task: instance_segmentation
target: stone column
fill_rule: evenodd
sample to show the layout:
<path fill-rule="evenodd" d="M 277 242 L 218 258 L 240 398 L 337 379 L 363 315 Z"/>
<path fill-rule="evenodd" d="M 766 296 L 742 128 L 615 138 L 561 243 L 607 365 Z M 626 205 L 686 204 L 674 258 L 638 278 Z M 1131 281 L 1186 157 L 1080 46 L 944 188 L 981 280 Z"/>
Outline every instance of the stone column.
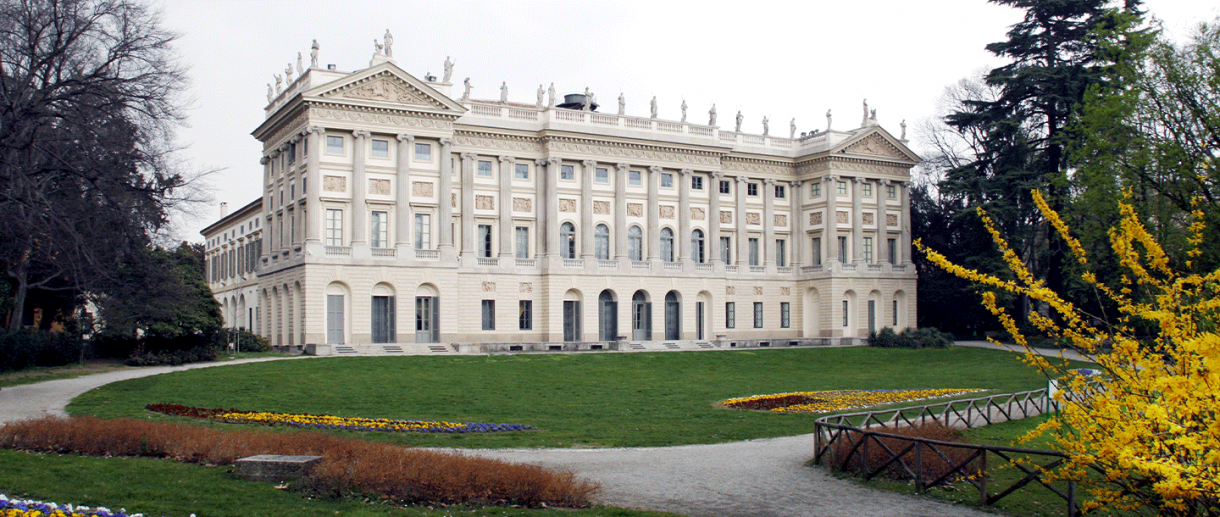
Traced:
<path fill-rule="evenodd" d="M 826 189 L 827 202 L 824 217 L 824 225 L 823 240 L 825 244 L 826 252 L 826 262 L 838 262 L 839 252 L 837 229 L 837 185 L 839 178 L 835 175 L 829 175 L 824 178 Z"/>
<path fill-rule="evenodd" d="M 658 166 L 649 166 L 647 210 L 647 232 L 646 236 L 647 260 L 652 261 L 659 260 L 659 237 L 659 201 L 658 197 L 662 168 Z"/>
<path fill-rule="evenodd" d="M 852 228 L 852 259 L 853 263 L 864 263 L 863 246 L 863 232 L 862 209 L 863 185 L 866 180 L 861 177 L 856 177 L 853 182 L 852 203 L 852 216 L 851 220 Z"/>
<path fill-rule="evenodd" d="M 452 167 L 452 146 L 453 140 L 449 138 L 440 139 L 441 149 L 440 157 L 441 161 L 439 184 L 437 192 L 438 212 L 437 226 L 439 237 L 438 249 L 445 250 L 450 250 L 454 248 L 452 224 L 453 211 L 452 194 L 453 190 L 452 181 L 453 172 Z"/>
<path fill-rule="evenodd" d="M 791 250 L 792 258 L 790 265 L 795 268 L 803 266 L 803 251 L 807 238 L 805 227 L 802 199 L 804 195 L 802 188 L 804 181 L 798 180 L 789 183 L 791 191 L 791 198 L 792 206 L 790 212 L 790 218 L 789 227 L 791 236 L 789 246 Z"/>
<path fill-rule="evenodd" d="M 499 257 L 506 259 L 514 257 L 513 246 L 512 191 L 511 185 L 515 172 L 515 158 L 511 156 L 500 156 L 499 227 Z"/>
<path fill-rule="evenodd" d="M 710 178 L 712 184 L 709 193 L 709 208 L 707 217 L 708 225 L 709 242 L 707 249 L 711 250 L 708 262 L 713 264 L 721 261 L 720 248 L 720 196 L 719 183 L 723 177 L 723 173 L 719 171 L 712 171 Z"/>
<path fill-rule="evenodd" d="M 766 178 L 763 186 L 764 194 L 764 211 L 763 215 L 764 237 L 760 250 L 763 254 L 763 266 L 773 266 L 777 261 L 775 255 L 777 251 L 775 244 L 774 221 L 775 188 L 776 182 L 773 178 Z"/>
<path fill-rule="evenodd" d="M 320 167 L 320 158 L 324 150 L 323 128 L 312 126 L 305 130 L 308 151 L 306 161 L 305 183 L 303 187 L 306 207 L 307 221 L 305 222 L 306 242 L 316 244 L 321 243 L 321 231 L 324 225 L 324 210 L 321 205 L 320 196 L 323 188 Z"/>
<path fill-rule="evenodd" d="M 365 174 L 366 160 L 365 145 L 370 133 L 365 130 L 357 130 L 352 132 L 355 139 L 353 155 L 352 192 L 352 225 L 351 244 L 355 246 L 366 245 L 368 240 L 367 221 L 368 216 L 366 203 L 367 181 Z"/>
<path fill-rule="evenodd" d="M 546 230 L 546 244 L 545 255 L 549 257 L 560 255 L 560 237 L 559 232 L 560 218 L 558 210 L 558 184 L 563 160 L 553 157 L 547 159 L 547 167 L 546 171 L 547 185 L 545 193 L 545 205 L 547 225 Z"/>
<path fill-rule="evenodd" d="M 398 142 L 397 151 L 396 205 L 395 246 L 405 251 L 412 247 L 410 235 L 411 223 L 410 197 L 412 187 L 409 172 L 411 162 L 410 158 L 415 136 L 400 133 L 397 137 Z"/>
<path fill-rule="evenodd" d="M 615 215 L 614 230 L 614 259 L 620 261 L 627 259 L 628 239 L 626 196 L 625 190 L 628 182 L 629 164 L 619 162 L 616 166 L 615 189 L 615 206 L 614 211 Z"/>
<path fill-rule="evenodd" d="M 460 202 L 461 220 L 461 242 L 460 255 L 464 257 L 474 256 L 476 251 L 475 242 L 474 203 L 474 170 L 477 157 L 474 153 L 466 152 L 460 155 L 462 161 L 461 180 L 461 189 L 462 193 Z"/>
<path fill-rule="evenodd" d="M 536 243 L 534 257 L 544 256 L 546 247 L 546 236 L 552 232 L 549 227 L 551 223 L 547 208 L 547 176 L 549 172 L 546 159 L 536 159 L 534 162 L 537 167 L 535 173 L 534 181 L 535 185 L 535 218 L 536 226 L 534 238 Z"/>
<path fill-rule="evenodd" d="M 900 189 L 901 211 L 899 225 L 901 229 L 901 234 L 898 252 L 901 264 L 908 265 L 912 263 L 911 254 L 911 226 L 909 188 L 909 182 L 902 182 L 898 188 Z"/>
<path fill-rule="evenodd" d="M 679 169 L 679 204 L 677 217 L 679 226 L 678 231 L 679 235 L 675 239 L 675 244 L 678 248 L 678 261 L 684 263 L 692 260 L 692 235 L 690 219 L 690 190 L 693 172 L 690 168 Z"/>
<path fill-rule="evenodd" d="M 740 267 L 749 266 L 748 230 L 746 220 L 747 204 L 747 185 L 749 182 L 748 178 L 744 176 L 736 176 L 737 207 L 735 218 L 737 231 L 736 240 L 737 255 L 736 264 Z"/>
<path fill-rule="evenodd" d="M 262 239 L 263 243 L 263 254 L 259 257 L 269 255 L 273 249 L 272 222 L 273 205 L 272 201 L 274 194 L 272 187 L 272 158 L 269 156 L 265 156 L 260 159 L 260 163 L 264 168 L 263 207 L 262 211 L 263 225 Z"/>
<path fill-rule="evenodd" d="M 597 162 L 592 160 L 583 160 L 581 187 L 582 192 L 580 229 L 581 243 L 580 258 L 585 259 L 595 259 L 594 251 L 593 214 L 593 198 L 592 189 L 594 178 L 594 170 Z"/>

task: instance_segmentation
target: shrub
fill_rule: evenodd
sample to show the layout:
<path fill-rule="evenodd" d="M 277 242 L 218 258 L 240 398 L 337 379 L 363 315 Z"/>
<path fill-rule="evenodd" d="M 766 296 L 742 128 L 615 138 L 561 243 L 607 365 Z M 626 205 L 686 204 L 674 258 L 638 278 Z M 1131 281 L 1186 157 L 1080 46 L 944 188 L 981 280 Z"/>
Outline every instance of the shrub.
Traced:
<path fill-rule="evenodd" d="M 895 454 L 913 444 L 913 440 L 899 438 L 876 436 L 868 438 L 868 456 L 863 458 L 862 447 L 857 447 L 863 435 L 846 433 L 841 435 L 831 448 L 832 464 L 853 472 L 863 472 L 866 464 L 870 472 L 889 462 L 894 456 L 877 443 L 879 442 Z M 952 467 L 961 463 L 974 452 L 970 449 L 947 446 L 934 446 L 950 460 L 948 462 L 925 445 L 922 458 L 921 478 L 923 482 L 934 480 L 949 472 Z M 940 441 L 966 444 L 959 431 L 938 423 L 931 423 L 907 427 L 878 429 L 873 430 L 889 434 Z M 881 475 L 889 479 L 902 480 L 914 479 L 906 469 L 916 470 L 916 453 L 914 448 L 902 455 L 901 460 L 886 467 Z M 979 463 L 975 460 L 962 469 L 963 476 L 973 476 L 979 473 Z M 852 448 L 856 448 L 849 461 L 843 464 Z"/>
<path fill-rule="evenodd" d="M 890 327 L 884 327 L 878 332 L 870 332 L 868 340 L 869 346 L 888 348 L 892 348 L 901 346 L 898 336 Z"/>
<path fill-rule="evenodd" d="M 868 343 L 871 346 L 891 348 L 947 348 L 953 344 L 953 338 L 952 334 L 940 331 L 934 327 L 914 328 L 908 328 L 897 334 L 889 327 L 884 327 L 878 332 L 870 332 Z"/>
<path fill-rule="evenodd" d="M 189 350 L 150 352 L 141 354 L 137 353 L 127 358 L 126 364 L 130 366 L 163 366 L 168 365 L 175 366 L 188 363 L 212 361 L 216 360 L 219 355 L 219 348 L 208 346 L 210 347 L 199 347 Z"/>
<path fill-rule="evenodd" d="M 52 332 L 23 329 L 12 332 L 0 332 L 0 371 L 14 371 L 32 367 L 59 366 L 79 361 L 84 344 L 79 335 L 63 332 Z"/>
<path fill-rule="evenodd" d="M 268 340 L 265 338 L 245 329 L 240 329 L 235 337 L 240 344 L 240 351 L 245 352 L 266 352 L 271 350 Z M 227 343 L 224 345 L 227 347 Z"/>
<path fill-rule="evenodd" d="M 333 497 L 378 494 L 403 504 L 503 504 L 586 507 L 600 487 L 569 472 L 447 452 L 408 448 L 311 432 L 234 432 L 182 424 L 123 419 L 103 420 L 91 417 L 68 418 L 46 417 L 7 424 L 0 428 L 0 447 L 38 452 L 100 456 L 148 456 L 213 466 L 232 464 L 236 459 L 259 454 L 308 455 L 323 456 L 322 462 L 296 486 L 309 494 Z"/>

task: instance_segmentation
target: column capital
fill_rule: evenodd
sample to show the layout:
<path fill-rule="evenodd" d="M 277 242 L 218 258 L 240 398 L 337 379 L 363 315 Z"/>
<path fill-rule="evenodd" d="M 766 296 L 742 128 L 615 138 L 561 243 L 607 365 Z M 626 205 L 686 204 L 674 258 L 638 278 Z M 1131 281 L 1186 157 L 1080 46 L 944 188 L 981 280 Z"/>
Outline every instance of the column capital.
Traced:
<path fill-rule="evenodd" d="M 534 164 L 538 166 L 543 166 L 547 165 L 550 160 L 548 159 L 544 159 L 541 158 L 533 160 Z"/>
<path fill-rule="evenodd" d="M 693 173 L 693 170 L 689 168 L 683 168 L 678 171 L 680 175 L 685 176 L 689 175 Z"/>
<path fill-rule="evenodd" d="M 594 160 L 584 160 L 581 162 L 583 166 L 587 168 L 592 167 L 593 167 L 598 163 Z"/>
<path fill-rule="evenodd" d="M 858 176 L 854 178 L 855 183 L 860 184 L 866 183 L 865 182 L 869 179 L 862 177 Z"/>
<path fill-rule="evenodd" d="M 325 129 L 320 126 L 308 126 L 301 131 L 300 135 L 308 135 L 314 133 L 322 134 L 325 133 Z"/>
<path fill-rule="evenodd" d="M 891 180 L 889 179 L 882 179 L 878 180 L 879 185 L 887 186 L 891 184 Z"/>
<path fill-rule="evenodd" d="M 713 171 L 710 173 L 711 177 L 718 180 L 723 178 L 725 174 L 721 171 L 717 170 L 718 171 Z"/>
<path fill-rule="evenodd" d="M 549 157 L 545 159 L 548 166 L 556 166 L 561 164 L 562 159 L 557 157 Z"/>
<path fill-rule="evenodd" d="M 823 177 L 823 181 L 826 182 L 832 182 L 837 181 L 840 179 L 838 175 L 834 174 L 830 174 Z"/>
<path fill-rule="evenodd" d="M 416 136 L 408 134 L 399 134 L 395 136 L 399 142 L 405 142 L 409 144 L 414 142 Z"/>
<path fill-rule="evenodd" d="M 661 172 L 662 171 L 662 167 L 653 165 L 655 166 L 649 166 L 648 168 L 650 172 L 656 174 Z"/>
<path fill-rule="evenodd" d="M 271 159 L 276 159 L 281 153 L 281 149 L 277 148 L 276 149 L 272 149 L 269 153 L 270 160 Z"/>
<path fill-rule="evenodd" d="M 262 156 L 259 161 L 260 165 L 264 165 L 268 164 L 271 160 L 272 158 L 268 156 Z"/>
<path fill-rule="evenodd" d="M 630 168 L 630 164 L 626 163 L 619 163 L 615 165 L 615 166 L 618 171 L 622 171 Z"/>
<path fill-rule="evenodd" d="M 440 144 L 444 146 L 450 146 L 454 143 L 452 138 L 441 138 L 439 141 Z"/>
<path fill-rule="evenodd" d="M 299 142 L 302 138 L 302 134 L 299 134 L 292 136 L 289 140 L 290 143 L 295 143 Z"/>
<path fill-rule="evenodd" d="M 370 132 L 366 130 L 355 130 L 351 132 L 355 137 L 360 138 L 367 138 L 371 136 Z"/>
<path fill-rule="evenodd" d="M 764 179 L 764 184 L 770 186 L 774 185 L 776 184 L 776 180 L 772 178 L 768 178 Z"/>
<path fill-rule="evenodd" d="M 289 143 L 286 142 L 282 144 L 276 150 L 282 153 L 283 152 L 287 152 L 289 148 Z"/>
<path fill-rule="evenodd" d="M 460 155 L 461 159 L 466 160 L 474 160 L 477 156 L 475 153 L 471 152 L 461 152 Z"/>
<path fill-rule="evenodd" d="M 499 161 L 502 163 L 513 164 L 516 162 L 516 157 L 512 156 L 503 155 L 499 157 Z"/>
<path fill-rule="evenodd" d="M 742 184 L 746 183 L 750 180 L 747 177 L 743 176 L 736 176 L 736 179 L 737 183 Z"/>
<path fill-rule="evenodd" d="M 804 184 L 804 180 L 794 180 L 789 182 L 791 186 L 795 189 L 800 187 Z"/>

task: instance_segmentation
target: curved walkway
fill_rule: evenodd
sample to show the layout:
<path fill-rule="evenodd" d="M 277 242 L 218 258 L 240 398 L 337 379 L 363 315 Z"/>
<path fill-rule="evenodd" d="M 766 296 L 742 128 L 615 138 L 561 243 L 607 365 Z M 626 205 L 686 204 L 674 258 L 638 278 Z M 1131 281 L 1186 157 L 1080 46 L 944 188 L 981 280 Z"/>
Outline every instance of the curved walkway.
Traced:
<path fill-rule="evenodd" d="M 870 516 L 899 517 L 912 516 L 981 517 L 994 515 L 969 508 L 895 493 L 870 489 L 850 481 L 831 477 L 822 470 L 803 465 L 813 455 L 812 435 L 798 436 L 709 445 L 697 445 L 659 448 L 466 450 L 462 453 L 566 469 L 603 485 L 600 502 L 618 506 L 668 511 L 691 516 Z M 92 389 L 112 382 L 190 369 L 284 359 L 268 358 L 117 371 L 0 389 L 0 423 L 50 415 L 64 415 L 64 408 L 73 398 Z"/>

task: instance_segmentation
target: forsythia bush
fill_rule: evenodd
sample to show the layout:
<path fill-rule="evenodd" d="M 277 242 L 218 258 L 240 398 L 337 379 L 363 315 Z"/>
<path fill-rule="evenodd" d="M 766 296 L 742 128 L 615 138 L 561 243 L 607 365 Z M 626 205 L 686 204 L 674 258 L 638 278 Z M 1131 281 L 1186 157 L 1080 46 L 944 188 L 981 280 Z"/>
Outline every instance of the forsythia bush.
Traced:
<path fill-rule="evenodd" d="M 1068 387 L 1056 395 L 1062 411 L 1030 435 L 1052 432 L 1059 447 L 1071 456 L 1067 468 L 1055 475 L 1084 483 L 1092 497 L 1081 506 L 1087 511 L 1108 508 L 1153 510 L 1162 515 L 1220 515 L 1220 332 L 1220 269 L 1206 274 L 1176 271 L 1170 267 L 1168 256 L 1143 225 L 1130 204 L 1122 204 L 1120 225 L 1109 232 L 1110 240 L 1123 269 L 1118 285 L 1104 285 L 1091 271 L 1081 278 L 1120 309 L 1111 321 L 1085 314 L 1033 277 L 981 208 L 979 214 L 1017 279 L 1006 280 L 955 265 L 940 254 L 915 242 L 931 261 L 962 278 L 1044 302 L 1057 316 L 1052 319 L 1035 312 L 1028 315 L 1033 324 L 1048 335 L 1070 343 L 1070 347 L 1095 361 L 1103 373 L 1086 379 L 1067 369 L 1066 362 L 1049 360 L 1027 350 L 1026 361 L 1048 375 L 1062 376 Z M 1076 260 L 1089 271 L 1088 258 L 1081 244 L 1069 234 L 1067 226 L 1035 190 L 1034 197 L 1039 208 L 1070 247 Z M 983 304 L 1000 320 L 1018 343 L 1029 348 L 1013 317 L 998 305 L 994 291 L 983 295 Z M 1185 264 L 1188 271 L 1201 252 L 1203 212 L 1195 210 L 1190 228 L 1192 249 Z M 1152 330 L 1152 336 L 1137 340 L 1135 327 Z"/>

